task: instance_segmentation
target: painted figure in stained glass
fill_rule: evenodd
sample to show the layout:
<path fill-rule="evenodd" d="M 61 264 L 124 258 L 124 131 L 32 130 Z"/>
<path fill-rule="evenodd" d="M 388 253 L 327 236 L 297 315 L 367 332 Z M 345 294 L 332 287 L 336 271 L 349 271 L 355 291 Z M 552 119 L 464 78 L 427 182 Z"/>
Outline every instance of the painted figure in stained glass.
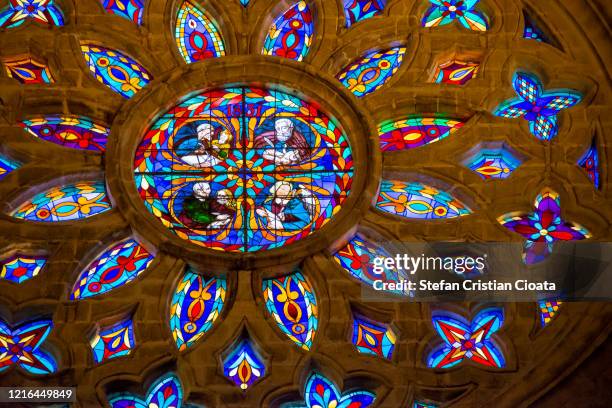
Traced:
<path fill-rule="evenodd" d="M 514 212 L 503 215 L 497 219 L 499 223 L 508 229 L 523 236 L 525 240 L 523 251 L 523 259 L 526 264 L 533 264 L 543 261 L 552 253 L 554 241 L 571 241 L 589 239 L 591 235 L 588 230 L 576 223 L 565 221 L 561 216 L 560 197 L 557 193 L 549 189 L 545 189 L 536 197 L 534 205 L 535 209 L 533 213 Z"/>
<path fill-rule="evenodd" d="M 350 148 L 346 137 L 336 122 L 320 111 L 316 105 L 280 91 L 244 87 L 220 89 L 206 92 L 186 100 L 163 115 L 151 126 L 137 150 L 134 169 L 137 186 L 147 208 L 178 236 L 199 245 L 225 251 L 255 251 L 282 246 L 307 236 L 326 223 L 338 210 L 350 191 L 353 164 Z"/>
<path fill-rule="evenodd" d="M 9 0 L 8 6 L 0 11 L 0 29 L 17 27 L 21 25 L 27 20 L 32 20 L 38 23 L 57 26 L 64 26 L 64 18 L 61 10 L 56 4 L 54 0 Z"/>
<path fill-rule="evenodd" d="M 14 329 L 0 319 L 0 374 L 13 366 L 16 366 L 31 374 L 38 375 L 43 375 L 55 373 L 58 369 L 56 359 L 42 346 L 53 327 L 53 322 L 50 320 L 36 320 L 29 322 L 20 324 Z"/>
<path fill-rule="evenodd" d="M 11 215 L 16 218 L 30 221 L 45 222 L 61 222 L 81 219 L 93 216 L 107 211 L 111 209 L 111 205 L 103 182 L 81 182 L 60 187 L 56 187 L 40 193 L 36 195 L 19 206 Z"/>
<path fill-rule="evenodd" d="M 429 356 L 427 362 L 428 366 L 432 368 L 449 368 L 455 366 L 465 360 L 470 360 L 475 363 L 490 367 L 501 368 L 505 366 L 505 361 L 501 349 L 492 339 L 492 335 L 500 329 L 504 321 L 503 308 L 491 308 L 480 311 L 471 323 L 458 316 L 453 316 L 443 313 L 433 313 L 432 318 L 433 326 L 444 342 L 435 348 Z"/>
<path fill-rule="evenodd" d="M 18 252 L 8 257 L 0 260 L 0 279 L 7 280 L 16 283 L 21 283 L 38 275 L 38 274 L 46 264 L 47 259 L 45 256 L 27 255 Z"/>

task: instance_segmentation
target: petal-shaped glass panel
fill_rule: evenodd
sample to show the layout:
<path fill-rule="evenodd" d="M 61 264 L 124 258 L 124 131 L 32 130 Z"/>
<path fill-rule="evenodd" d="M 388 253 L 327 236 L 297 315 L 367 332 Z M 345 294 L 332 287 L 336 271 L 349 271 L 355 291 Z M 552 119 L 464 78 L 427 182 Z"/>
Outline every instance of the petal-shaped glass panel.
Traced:
<path fill-rule="evenodd" d="M 84 116 L 64 115 L 49 115 L 51 116 L 38 117 L 25 120 L 20 124 L 31 134 L 43 140 L 66 147 L 77 149 L 97 151 L 104 151 L 106 146 L 107 138 L 111 129 Z"/>
<path fill-rule="evenodd" d="M 81 43 L 81 49 L 91 74 L 100 82 L 121 95 L 126 98 L 130 98 L 147 84 L 153 78 L 150 74 L 142 65 L 132 58 L 120 51 L 89 43 Z"/>
<path fill-rule="evenodd" d="M 189 268 L 178 284 L 171 302 L 169 324 L 175 343 L 180 351 L 184 350 L 196 343 L 212 326 L 220 314 L 224 305 L 226 290 L 226 278 L 212 278 L 207 280 Z"/>
<path fill-rule="evenodd" d="M 600 177 L 601 171 L 598 148 L 597 145 L 597 139 L 594 137 L 589 147 L 578 161 L 578 165 L 586 171 L 589 178 L 593 183 L 596 189 L 600 189 Z"/>
<path fill-rule="evenodd" d="M 38 275 L 47 262 L 46 256 L 31 255 L 23 254 L 18 252 L 8 257 L 0 260 L 0 279 L 2 279 L 17 283 L 21 283 Z"/>
<path fill-rule="evenodd" d="M 191 63 L 208 58 L 217 57 L 225 56 L 225 48 L 217 25 L 209 15 L 197 6 L 188 1 L 184 1 L 178 11 L 175 32 L 175 39 L 180 52 L 187 63 Z"/>
<path fill-rule="evenodd" d="M 80 274 L 72 290 L 70 297 L 71 300 L 77 300 L 87 298 L 105 293 L 131 282 L 144 272 L 154 258 L 148 251 L 135 240 L 131 238 L 110 246 L 105 250 L 91 263 Z"/>
<path fill-rule="evenodd" d="M 11 215 L 16 218 L 30 221 L 47 222 L 61 222 L 81 219 L 93 216 L 107 211 L 111 209 L 111 205 L 103 182 L 82 182 L 59 187 L 55 187 L 36 195 L 20 205 Z"/>
<path fill-rule="evenodd" d="M 305 403 L 308 408 L 328 407 L 353 407 L 366 408 L 372 406 L 376 398 L 376 394 L 367 390 L 355 390 L 341 394 L 340 390 L 328 379 L 318 372 L 314 372 L 309 377 L 305 385 L 304 396 Z"/>
<path fill-rule="evenodd" d="M 263 47 L 262 54 L 283 57 L 301 61 L 305 58 L 309 51 L 314 31 L 312 13 L 306 1 L 299 1 L 277 18 L 270 28 Z"/>
<path fill-rule="evenodd" d="M 95 334 L 90 340 L 90 346 L 92 350 L 93 359 L 96 364 L 115 358 L 128 355 L 131 353 L 135 345 L 133 323 L 131 317 L 112 325 L 99 328 Z"/>
<path fill-rule="evenodd" d="M 142 24 L 142 20 L 144 8 L 144 0 L 101 0 L 102 5 L 105 9 L 108 12 L 127 19 L 138 25 Z"/>
<path fill-rule="evenodd" d="M 256 381 L 265 375 L 266 369 L 263 359 L 255 349 L 252 343 L 249 339 L 244 339 L 233 347 L 224 359 L 223 364 L 224 375 L 244 391 Z"/>
<path fill-rule="evenodd" d="M 346 26 L 348 27 L 360 21 L 373 17 L 382 13 L 386 4 L 387 0 L 343 0 L 343 4 L 346 22 Z"/>
<path fill-rule="evenodd" d="M 144 399 L 137 395 L 130 393 L 117 393 L 108 395 L 108 402 L 112 408 L 181 408 L 183 406 L 183 390 L 179 377 L 174 373 L 170 372 L 161 376 L 151 384 Z"/>
<path fill-rule="evenodd" d="M 461 128 L 465 122 L 445 118 L 423 117 L 415 117 L 411 118 L 393 121 L 386 121 L 380 124 L 378 131 L 380 139 L 380 146 L 383 151 L 394 151 L 415 148 L 444 139 Z"/>
<path fill-rule="evenodd" d="M 58 368 L 56 360 L 50 353 L 46 351 L 43 343 L 53 328 L 53 322 L 50 320 L 37 320 L 21 324 L 13 329 L 0 319 L 0 373 L 15 365 L 31 374 L 38 375 L 44 375 L 56 372 Z"/>
<path fill-rule="evenodd" d="M 308 281 L 300 272 L 279 278 L 263 280 L 263 294 L 267 310 L 272 316 L 282 331 L 296 344 L 306 350 L 310 350 L 318 325 L 318 309 L 314 290 Z"/>
<path fill-rule="evenodd" d="M 404 55 L 406 51 L 406 47 L 396 47 L 386 50 L 370 52 L 361 58 L 354 61 L 347 66 L 337 75 L 337 79 L 354 94 L 358 97 L 362 97 L 379 89 L 397 72 L 403 60 Z"/>
<path fill-rule="evenodd" d="M 424 219 L 442 219 L 453 218 L 468 215 L 472 212 L 467 206 L 448 193 L 420 183 L 389 180 L 383 180 L 379 192 L 376 204 L 376 208 L 382 211 L 407 218 Z"/>

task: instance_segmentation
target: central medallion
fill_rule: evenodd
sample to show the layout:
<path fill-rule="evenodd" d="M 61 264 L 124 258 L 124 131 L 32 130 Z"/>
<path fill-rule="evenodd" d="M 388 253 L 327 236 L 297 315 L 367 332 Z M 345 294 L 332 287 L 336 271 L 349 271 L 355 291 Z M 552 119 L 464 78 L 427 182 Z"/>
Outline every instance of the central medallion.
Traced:
<path fill-rule="evenodd" d="M 190 97 L 163 114 L 151 125 L 137 149 L 134 164 L 135 182 L 146 208 L 177 236 L 200 246 L 231 252 L 251 252 L 281 247 L 306 237 L 327 223 L 339 210 L 349 194 L 353 175 L 353 160 L 348 140 L 337 121 L 320 110 L 317 104 L 278 90 L 250 87 L 232 87 L 209 91 Z"/>

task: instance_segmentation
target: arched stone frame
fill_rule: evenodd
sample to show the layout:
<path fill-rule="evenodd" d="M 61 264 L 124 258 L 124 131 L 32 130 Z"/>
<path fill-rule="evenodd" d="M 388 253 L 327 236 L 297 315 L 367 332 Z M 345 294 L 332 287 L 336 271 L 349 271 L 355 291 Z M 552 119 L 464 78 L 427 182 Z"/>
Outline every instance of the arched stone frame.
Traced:
<path fill-rule="evenodd" d="M 420 28 L 421 2 L 391 0 L 383 17 L 388 37 L 416 41 L 395 80 L 361 101 L 346 100 L 359 112 L 368 112 L 367 127 L 373 130 L 379 121 L 409 113 L 467 113 L 471 118 L 466 126 L 447 140 L 412 151 L 380 155 L 385 170 L 426 173 L 461 186 L 478 201 L 478 212 L 459 223 L 417 223 L 381 217 L 364 206 L 363 225 L 372 224 L 400 239 L 441 239 L 449 236 L 448 225 L 453 225 L 453 238 L 508 241 L 516 238 L 495 223 L 495 216 L 514 210 L 530 211 L 536 194 L 546 184 L 561 193 L 563 213 L 589 227 L 597 239 L 610 240 L 609 187 L 606 172 L 608 157 L 606 143 L 609 120 L 606 114 L 610 91 L 603 86 L 602 54 L 606 47 L 597 31 L 586 28 L 598 21 L 592 10 L 580 2 L 566 4 L 550 1 L 540 6 L 551 30 L 563 26 L 564 53 L 534 41 L 521 40 L 521 3 L 509 0 L 490 2 L 495 8 L 492 31 L 482 36 L 456 26 L 427 30 Z M 74 368 L 48 379 L 52 383 L 75 380 L 87 368 L 88 348 L 80 329 L 101 316 L 97 309 L 120 310 L 128 298 L 142 298 L 137 314 L 145 349 L 134 354 L 133 368 L 115 364 L 94 368 L 84 379 L 79 394 L 82 404 L 105 402 L 105 391 L 99 385 L 124 376 L 143 384 L 149 377 L 149 367 L 158 361 L 178 361 L 179 373 L 190 394 L 209 394 L 209 406 L 228 404 L 232 399 L 256 405 L 268 400 L 274 382 L 284 383 L 284 388 L 298 390 L 304 385 L 286 367 L 296 363 L 304 370 L 306 359 L 325 362 L 334 358 L 335 347 L 346 347 L 346 340 L 337 336 L 335 327 L 341 317 L 334 314 L 345 297 L 359 303 L 360 285 L 335 268 L 330 257 L 319 252 L 303 263 L 304 274 L 317 282 L 315 289 L 325 312 L 312 353 L 304 353 L 274 331 L 261 316 L 265 308 L 256 300 L 260 286 L 252 284 L 267 270 L 250 272 L 235 269 L 228 273 L 237 284 L 227 292 L 233 307 L 193 351 L 182 355 L 170 351 L 174 346 L 163 330 L 167 299 L 185 262 L 164 252 L 159 264 L 118 296 L 67 305 L 60 301 L 73 282 L 66 270 L 76 271 L 85 254 L 110 230 L 128 230 L 130 223 L 122 212 L 114 210 L 80 225 L 35 226 L 12 222 L 2 214 L 0 230 L 37 248 L 54 247 L 43 284 L 32 282 L 8 301 L 16 312 L 28 311 L 31 304 L 53 311 L 57 332 L 67 344 L 60 363 Z M 0 36 L 0 48 L 20 50 L 58 50 L 59 58 L 48 52 L 59 70 L 59 83 L 48 88 L 20 87 L 1 78 L 2 94 L 0 131 L 8 150 L 25 165 L 0 183 L 0 196 L 5 203 L 21 191 L 58 178 L 99 171 L 107 159 L 92 153 L 73 151 L 33 139 L 15 124 L 24 117 L 46 113 L 84 114 L 111 124 L 126 103 L 93 80 L 84 69 L 77 39 L 96 39 L 131 54 L 153 72 L 156 79 L 143 90 L 148 92 L 159 86 L 167 70 L 203 72 L 203 67 L 180 68 L 182 60 L 172 57 L 173 37 L 167 37 L 168 24 L 151 25 L 160 9 L 166 11 L 170 2 L 151 0 L 144 27 L 109 22 L 90 2 L 62 2 L 67 24 L 63 29 L 46 29 L 30 23 Z M 473 368 L 460 369 L 444 384 L 452 388 L 461 376 L 479 386 L 453 406 L 464 406 L 488 400 L 503 401 L 509 406 L 524 403 L 526 394 L 534 400 L 567 374 L 603 340 L 607 330 L 603 323 L 610 312 L 608 304 L 565 304 L 558 318 L 532 340 L 529 335 L 536 319 L 533 303 L 511 305 L 517 315 L 503 336 L 517 344 L 518 368 L 502 390 L 492 375 Z M 547 88 L 572 87 L 588 93 L 582 104 L 562 114 L 561 132 L 550 144 L 541 143 L 527 132 L 523 122 L 494 118 L 488 112 L 503 100 L 514 96 L 509 83 L 513 72 L 517 67 L 535 69 Z M 240 399 L 229 386 L 217 388 L 223 379 L 210 372 L 217 369 L 216 363 L 201 363 L 202 359 L 225 346 L 245 313 L 266 342 L 278 351 L 272 357 L 273 378 L 254 387 L 245 399 Z M 425 84 L 419 79 L 433 50 L 452 49 L 460 44 L 470 49 L 487 48 L 491 53 L 479 81 L 467 91 Z M 484 183 L 452 158 L 479 141 L 502 137 L 529 155 L 530 161 L 522 165 L 508 182 Z M 348 61 L 361 55 L 343 42 L 364 35 L 379 24 L 365 23 L 345 32 L 334 48 L 327 44 L 336 31 L 326 28 L 317 49 L 313 48 L 304 67 L 282 60 L 270 76 L 281 75 L 286 66 L 319 75 L 331 83 L 337 70 L 329 70 L 326 63 L 340 48 Z M 408 363 L 384 373 L 369 371 L 366 376 L 387 380 L 389 391 L 380 395 L 382 406 L 405 400 L 409 389 L 439 383 L 437 374 L 425 370 L 402 376 L 413 369 Z M 409 361 L 417 361 L 413 335 L 428 333 L 427 305 L 405 304 L 395 306 L 375 305 L 390 312 L 404 328 L 398 350 Z M 597 192 L 574 164 L 592 137 L 592 122 L 597 123 L 603 165 L 602 192 Z M 349 361 L 338 359 L 338 383 L 360 371 L 363 360 Z M 255 8 L 245 12 L 236 1 L 234 7 L 224 6 L 232 24 L 254 15 Z M 573 342 L 585 347 L 571 349 L 573 362 L 560 359 L 561 345 Z M 219 17 L 226 42 L 231 30 L 225 17 Z M 126 35 L 107 35 L 107 23 Z M 287 264 L 269 273 L 272 277 L 290 270 Z M 535 370 L 521 386 L 513 386 L 531 369 Z M 140 46 L 140 35 L 151 35 L 150 43 Z M 252 5 L 266 9 L 271 3 L 255 0 Z M 22 381 L 14 372 L 2 379 Z M 154 300 L 145 295 L 150 292 L 162 293 Z M 231 51 L 245 55 L 242 44 Z M 38 378 L 28 378 L 28 384 L 41 384 Z M 371 34 L 371 44 L 384 46 Z M 258 58 L 242 56 L 245 64 Z M 207 390 L 220 391 L 219 399 Z M 333 21 L 335 12 L 325 15 Z M 284 352 L 292 355 L 283 361 Z"/>

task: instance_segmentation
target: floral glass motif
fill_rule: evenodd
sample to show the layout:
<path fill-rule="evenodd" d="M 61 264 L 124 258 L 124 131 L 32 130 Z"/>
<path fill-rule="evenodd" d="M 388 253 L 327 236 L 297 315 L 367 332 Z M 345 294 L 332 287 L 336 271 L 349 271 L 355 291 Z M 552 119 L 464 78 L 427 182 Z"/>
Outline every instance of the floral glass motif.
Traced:
<path fill-rule="evenodd" d="M 111 209 L 111 204 L 107 195 L 104 183 L 100 182 L 83 182 L 52 188 L 38 194 L 21 204 L 11 215 L 18 219 L 23 219 L 28 221 L 45 222 L 61 222 L 81 219 L 90 217 L 107 211 Z"/>
<path fill-rule="evenodd" d="M 407 218 L 424 219 L 446 219 L 464 216 L 471 214 L 472 212 L 467 206 L 448 193 L 426 185 L 416 182 L 408 182 L 388 180 L 383 180 L 379 192 L 376 204 L 376 208 L 382 211 L 395 215 Z"/>
<path fill-rule="evenodd" d="M 131 353 L 135 345 L 134 332 L 132 319 L 128 318 L 108 327 L 101 327 L 90 340 L 90 346 L 92 350 L 93 358 L 96 364 L 115 358 L 128 355 Z"/>
<path fill-rule="evenodd" d="M 383 86 L 398 70 L 403 60 L 406 51 L 406 47 L 395 47 L 390 49 L 379 51 L 374 51 L 369 53 L 346 66 L 337 76 L 338 80 L 357 97 L 362 97 L 375 91 Z"/>
<path fill-rule="evenodd" d="M 478 174 L 484 179 L 503 179 L 508 178 L 511 174 L 521 163 L 518 159 L 513 156 L 506 148 L 499 148 L 497 149 L 483 149 L 479 151 L 469 159 L 466 164 L 470 169 Z"/>
<path fill-rule="evenodd" d="M 343 0 L 343 4 L 346 21 L 346 26 L 349 27 L 358 22 L 378 15 L 382 14 L 387 1 L 388 0 Z"/>
<path fill-rule="evenodd" d="M 376 355 L 387 359 L 391 359 L 394 351 L 396 340 L 396 335 L 392 328 L 388 324 L 379 323 L 358 314 L 353 314 L 353 331 L 351 340 L 359 352 L 365 354 Z"/>
<path fill-rule="evenodd" d="M 434 82 L 455 85 L 464 85 L 468 82 L 476 77 L 480 67 L 480 63 L 476 62 L 467 62 L 455 60 L 451 60 L 437 66 L 434 75 Z"/>
<path fill-rule="evenodd" d="M 20 324 L 16 328 L 12 328 L 4 322 L 0 320 L 0 374 L 14 365 L 34 375 L 43 375 L 55 373 L 58 368 L 56 359 L 42 346 L 53 327 L 53 322 L 50 320 L 37 320 Z"/>
<path fill-rule="evenodd" d="M 560 307 L 564 303 L 559 299 L 550 299 L 546 300 L 542 300 L 538 302 L 538 306 L 541 326 L 544 327 L 548 325 L 551 321 L 557 317 Z"/>
<path fill-rule="evenodd" d="M 375 281 L 379 280 L 390 283 L 399 282 L 407 277 L 404 270 L 399 270 L 395 268 L 383 268 L 381 273 L 374 272 L 374 264 L 376 259 L 383 259 L 391 256 L 387 250 L 381 246 L 378 246 L 364 239 L 359 236 L 355 236 L 342 248 L 337 251 L 334 255 L 334 260 L 353 277 L 364 283 L 369 287 L 373 287 Z M 402 295 L 409 295 L 408 291 L 392 290 L 385 289 L 386 292 Z"/>
<path fill-rule="evenodd" d="M 183 390 L 179 377 L 174 373 L 168 373 L 159 377 L 149 388 L 144 399 L 139 396 L 131 393 L 115 393 L 107 396 L 109 404 L 112 408 L 177 408 L 186 407 L 183 403 Z"/>
<path fill-rule="evenodd" d="M 353 390 L 343 393 L 328 379 L 318 372 L 312 372 L 307 380 L 304 391 L 304 401 L 307 408 L 366 408 L 372 406 L 376 398 L 376 394 L 368 390 Z"/>
<path fill-rule="evenodd" d="M 8 77 L 12 78 L 18 81 L 22 84 L 47 84 L 54 83 L 55 81 L 46 63 L 41 60 L 28 56 L 26 57 L 21 57 L 6 59 L 2 61 L 5 67 Z"/>
<path fill-rule="evenodd" d="M 0 11 L 0 29 L 9 28 L 13 28 L 22 25 L 26 20 L 30 20 L 43 24 L 58 26 L 64 26 L 64 19 L 61 9 L 56 5 L 54 0 L 9 0 L 9 5 Z"/>
<path fill-rule="evenodd" d="M 309 282 L 299 271 L 290 275 L 275 279 L 268 279 L 263 281 L 263 295 L 267 310 L 272 316 L 279 327 L 295 344 L 306 350 L 310 350 L 318 325 L 318 308 L 314 291 Z"/>
<path fill-rule="evenodd" d="M 38 275 L 47 262 L 47 258 L 43 256 L 27 255 L 18 252 L 8 257 L 0 260 L 0 279 L 7 280 L 19 284 Z"/>
<path fill-rule="evenodd" d="M 170 317 L 169 324 L 175 342 L 179 351 L 183 351 L 197 342 L 204 334 L 210 330 L 222 311 L 226 294 L 226 279 L 222 277 L 207 279 L 189 268 L 179 282 L 172 299 L 170 307 Z"/>
<path fill-rule="evenodd" d="M 242 87 L 213 90 L 191 97 L 173 108 L 156 120 L 146 133 L 136 152 L 134 167 L 136 185 L 147 209 L 177 236 L 198 245 L 224 251 L 258 251 L 287 245 L 309 235 L 327 223 L 337 212 L 349 194 L 353 169 L 351 150 L 347 138 L 335 120 L 320 111 L 318 106 L 286 93 L 267 89 Z"/>
<path fill-rule="evenodd" d="M 107 12 L 127 19 L 138 25 L 142 25 L 142 20 L 144 8 L 144 0 L 101 0 L 102 5 Z"/>
<path fill-rule="evenodd" d="M 30 134 L 43 140 L 66 147 L 76 149 L 97 151 L 101 152 L 105 151 L 107 138 L 111 129 L 84 116 L 66 115 L 51 115 L 24 120 L 21 124 Z"/>
<path fill-rule="evenodd" d="M 525 238 L 523 253 L 523 259 L 526 264 L 534 264 L 542 261 L 552 253 L 554 241 L 571 241 L 588 239 L 592 236 L 585 228 L 576 223 L 564 221 L 561 217 L 560 199 L 558 193 L 549 189 L 545 189 L 536 197 L 534 205 L 535 209 L 533 213 L 514 212 L 503 215 L 497 219 L 500 224 L 512 231 L 521 235 Z"/>
<path fill-rule="evenodd" d="M 488 30 L 488 24 L 486 16 L 475 8 L 479 0 L 429 0 L 432 4 L 423 17 L 422 24 L 425 27 L 433 27 L 446 25 L 451 23 L 456 20 L 464 27 L 470 30 L 482 32 Z"/>
<path fill-rule="evenodd" d="M 225 56 L 225 47 L 217 25 L 210 16 L 198 7 L 188 1 L 184 1 L 180 7 L 178 13 L 175 31 L 175 39 L 181 55 L 188 64 L 209 58 Z"/>
<path fill-rule="evenodd" d="M 120 51 L 88 43 L 81 43 L 81 49 L 91 74 L 100 82 L 121 95 L 126 98 L 130 98 L 147 84 L 152 78 L 148 71 L 140 64 L 137 61 Z"/>
<path fill-rule="evenodd" d="M 305 58 L 310 49 L 314 29 L 312 12 L 306 1 L 299 1 L 279 16 L 270 28 L 263 47 L 262 54 L 267 55 L 278 56 L 301 61 Z"/>
<path fill-rule="evenodd" d="M 461 128 L 465 123 L 461 121 L 445 118 L 423 117 L 415 117 L 394 121 L 387 121 L 383 122 L 379 125 L 378 132 L 380 140 L 380 146 L 383 152 L 410 149 L 418 147 L 444 139 Z"/>
<path fill-rule="evenodd" d="M 582 95 L 575 90 L 563 89 L 552 90 L 544 92 L 540 81 L 535 75 L 516 71 L 513 78 L 513 87 L 518 97 L 507 101 L 498 106 L 494 111 L 494 115 L 506 118 L 518 118 L 522 117 L 529 122 L 529 128 L 531 133 L 540 140 L 549 141 L 558 134 L 558 120 L 557 115 L 563 110 L 572 107 L 581 101 Z"/>
<path fill-rule="evenodd" d="M 455 366 L 465 360 L 470 360 L 475 363 L 490 367 L 501 368 L 505 366 L 505 361 L 501 349 L 492 339 L 492 335 L 500 329 L 504 321 L 503 308 L 489 308 L 478 313 L 471 323 L 460 317 L 451 316 L 441 313 L 432 315 L 432 322 L 435 329 L 444 342 L 435 348 L 428 358 L 427 363 L 430 368 L 449 368 Z"/>
<path fill-rule="evenodd" d="M 241 389 L 245 391 L 256 381 L 265 375 L 266 369 L 263 361 L 259 355 L 255 350 L 252 344 L 248 339 L 244 339 L 233 347 L 232 351 L 224 358 L 223 365 L 224 375 L 237 385 Z"/>
<path fill-rule="evenodd" d="M 19 162 L 13 160 L 8 158 L 8 157 L 1 155 L 0 156 L 0 180 L 1 180 L 7 176 L 7 175 L 21 166 Z"/>
<path fill-rule="evenodd" d="M 593 183 L 596 189 L 600 189 L 600 167 L 599 154 L 597 146 L 597 141 L 595 137 L 594 137 L 588 149 L 578 161 L 578 166 L 582 168 L 586 171 L 589 178 Z"/>
<path fill-rule="evenodd" d="M 149 265 L 154 257 L 134 239 L 130 238 L 112 245 L 106 249 L 92 262 L 79 275 L 71 292 L 70 300 L 79 300 L 102 294 L 124 285 L 136 279 Z"/>

